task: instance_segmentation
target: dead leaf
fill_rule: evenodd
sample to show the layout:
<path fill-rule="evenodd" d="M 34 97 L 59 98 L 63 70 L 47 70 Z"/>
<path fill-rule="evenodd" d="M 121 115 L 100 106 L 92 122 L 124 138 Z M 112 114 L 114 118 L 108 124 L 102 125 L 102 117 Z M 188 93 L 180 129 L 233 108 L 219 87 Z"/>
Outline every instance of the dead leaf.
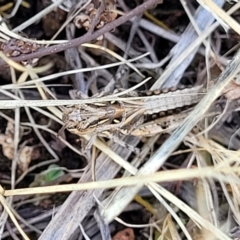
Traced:
<path fill-rule="evenodd" d="M 225 88 L 222 93 L 223 93 L 226 98 L 231 100 L 238 99 L 240 98 L 240 85 L 233 81 L 231 81 Z"/>
<path fill-rule="evenodd" d="M 5 133 L 6 134 L 0 134 L 0 145 L 2 145 L 2 147 L 3 155 L 7 157 L 8 159 L 12 160 L 14 156 L 14 124 L 9 121 L 6 128 Z"/>
<path fill-rule="evenodd" d="M 123 230 L 118 232 L 112 239 L 113 240 L 134 240 L 135 237 L 134 232 L 132 228 L 127 228 Z"/>
<path fill-rule="evenodd" d="M 27 171 L 28 167 L 31 162 L 32 158 L 32 154 L 34 150 L 34 147 L 30 146 L 25 146 L 22 150 L 19 156 L 17 163 L 19 167 L 23 172 Z"/>
<path fill-rule="evenodd" d="M 2 145 L 2 149 L 3 155 L 7 157 L 11 161 L 14 157 L 14 149 L 15 151 L 14 139 L 15 125 L 9 121 L 6 128 L 5 133 L 6 134 L 0 134 L 0 145 Z M 31 146 L 24 146 L 21 152 L 17 161 L 17 163 L 20 169 L 24 172 L 28 169 L 28 167 L 31 162 L 31 160 L 39 158 L 40 155 L 39 150 Z M 23 129 L 24 128 L 20 127 L 20 132 L 19 141 L 21 140 Z"/>
<path fill-rule="evenodd" d="M 3 155 L 9 159 L 10 160 L 12 160 L 14 156 L 14 146 L 13 141 L 9 143 L 5 141 L 6 139 L 5 135 L 1 134 L 0 137 L 1 141 L 0 139 L 0 145 L 2 145 L 2 149 Z"/>

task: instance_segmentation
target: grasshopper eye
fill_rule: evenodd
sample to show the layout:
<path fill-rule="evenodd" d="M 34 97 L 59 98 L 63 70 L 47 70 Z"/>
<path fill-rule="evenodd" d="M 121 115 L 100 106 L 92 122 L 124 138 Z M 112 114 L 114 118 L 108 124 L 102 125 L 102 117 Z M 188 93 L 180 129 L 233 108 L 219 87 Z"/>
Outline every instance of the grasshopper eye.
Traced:
<path fill-rule="evenodd" d="M 67 123 L 69 121 L 69 117 L 68 114 L 63 114 L 62 119 L 63 123 Z"/>

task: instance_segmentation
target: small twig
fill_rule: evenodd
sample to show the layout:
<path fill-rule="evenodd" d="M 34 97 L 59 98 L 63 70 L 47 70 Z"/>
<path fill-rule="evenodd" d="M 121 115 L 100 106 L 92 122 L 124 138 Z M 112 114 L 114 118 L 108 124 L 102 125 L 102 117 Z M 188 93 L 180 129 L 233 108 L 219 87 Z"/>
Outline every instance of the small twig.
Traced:
<path fill-rule="evenodd" d="M 124 59 L 127 59 L 128 58 L 128 54 L 131 47 L 131 45 L 133 41 L 133 39 L 139 27 L 139 23 L 141 18 L 142 18 L 142 14 L 141 14 L 137 16 L 136 17 L 135 21 L 133 22 L 131 28 L 127 44 L 124 55 Z M 121 81 L 121 84 L 123 88 L 128 88 L 128 84 L 125 79 L 124 81 Z M 120 65 L 117 71 L 117 73 L 120 73 L 123 69 L 125 66 Z"/>
<path fill-rule="evenodd" d="M 148 0 L 123 16 L 106 25 L 102 28 L 97 31 L 92 33 L 93 34 L 88 34 L 88 33 L 83 36 L 80 37 L 72 40 L 66 43 L 56 45 L 48 47 L 32 53 L 23 55 L 13 58 L 11 59 L 17 62 L 24 61 L 36 58 L 39 58 L 48 55 L 67 50 L 67 49 L 78 46 L 84 43 L 89 42 L 97 38 L 107 32 L 108 32 L 122 24 L 134 17 L 140 14 L 146 10 L 154 7 L 158 4 L 162 2 L 161 0 Z M 0 66 L 5 65 L 4 61 L 0 59 Z"/>
<path fill-rule="evenodd" d="M 81 59 L 79 55 L 78 49 L 76 46 L 75 48 L 71 48 L 66 50 L 65 53 L 66 60 L 69 65 L 72 69 L 80 69 L 82 68 L 82 64 Z M 80 73 L 77 73 L 73 76 L 71 76 L 72 81 L 75 89 L 82 92 L 86 93 L 86 84 L 84 80 L 84 76 L 83 73 L 79 72 Z M 66 31 L 67 39 L 69 40 L 73 39 L 73 37 L 75 33 L 75 27 L 73 23 L 69 23 L 66 27 Z"/>

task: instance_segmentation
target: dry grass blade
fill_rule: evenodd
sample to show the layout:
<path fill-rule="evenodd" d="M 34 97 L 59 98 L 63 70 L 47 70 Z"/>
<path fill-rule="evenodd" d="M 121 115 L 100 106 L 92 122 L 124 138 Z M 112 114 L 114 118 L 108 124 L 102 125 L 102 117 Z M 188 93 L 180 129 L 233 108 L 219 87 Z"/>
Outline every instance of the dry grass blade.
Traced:
<path fill-rule="evenodd" d="M 5 210 L 8 214 L 14 223 L 17 228 L 19 232 L 22 236 L 24 240 L 28 240 L 30 239 L 25 233 L 19 225 L 17 221 L 11 211 L 11 209 L 10 209 L 6 200 L 2 195 L 2 194 L 4 190 L 3 190 L 1 186 L 1 190 L 0 201 Z"/>
<path fill-rule="evenodd" d="M 195 177 L 202 178 L 215 177 L 213 178 L 221 179 L 227 183 L 229 179 L 225 177 L 226 174 L 230 174 L 235 172 L 238 173 L 240 169 L 239 167 L 233 167 L 235 168 L 227 167 L 229 168 L 216 166 L 217 167 L 206 167 L 201 169 L 197 169 L 185 170 L 186 169 L 178 170 L 173 170 L 167 171 L 160 173 L 156 173 L 140 176 L 129 177 L 116 179 L 112 180 L 93 182 L 81 183 L 75 184 L 71 184 L 56 186 L 43 187 L 27 188 L 11 190 L 3 190 L 2 193 L 4 196 L 23 195 L 34 194 L 38 194 L 42 193 L 45 194 L 55 192 L 61 192 L 81 190 L 85 190 L 106 188 L 110 188 L 122 186 L 129 186 L 138 184 L 146 184 L 151 186 L 151 182 L 162 182 L 180 180 L 186 180 L 191 179 Z M 240 182 L 240 180 L 232 178 L 231 180 L 238 185 Z"/>
<path fill-rule="evenodd" d="M 134 8 L 125 0 L 66 0 L 37 1 L 21 5 L 19 0 L 14 4 L 0 7 L 1 14 L 0 35 L 0 77 L 2 81 L 0 88 L 0 102 L 0 179 L 2 211 L 0 218 L 0 238 L 29 239 L 26 233 L 33 239 L 52 239 L 63 240 L 83 237 L 87 239 L 115 238 L 125 235 L 131 240 L 135 238 L 147 239 L 238 239 L 240 219 L 239 140 L 239 98 L 238 89 L 240 62 L 240 51 L 231 55 L 237 48 L 239 27 L 238 20 L 240 2 L 230 5 L 223 0 L 173 1 L 150 0 L 135 4 Z M 12 10 L 12 19 L 7 19 Z M 17 32 L 24 29 L 24 34 Z M 228 29 L 228 35 L 223 31 Z"/>
<path fill-rule="evenodd" d="M 198 0 L 199 3 L 210 12 L 214 15 L 216 19 L 220 21 L 220 23 L 224 26 L 222 27 L 227 26 L 224 24 L 227 24 L 228 27 L 234 30 L 239 34 L 240 34 L 240 27 L 238 23 L 234 19 L 230 17 L 220 8 L 212 1 L 210 0 Z"/>

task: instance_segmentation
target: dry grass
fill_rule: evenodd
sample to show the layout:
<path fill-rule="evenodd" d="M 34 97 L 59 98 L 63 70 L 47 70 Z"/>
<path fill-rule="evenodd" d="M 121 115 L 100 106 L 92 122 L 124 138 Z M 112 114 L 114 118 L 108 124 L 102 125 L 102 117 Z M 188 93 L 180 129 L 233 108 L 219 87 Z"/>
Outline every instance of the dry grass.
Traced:
<path fill-rule="evenodd" d="M 211 0 L 197 1 L 201 6 L 210 11 L 217 21 L 205 30 L 200 30 L 197 21 L 199 16 L 191 15 L 192 10 L 189 6 L 194 7 L 183 0 L 181 2 L 192 24 L 191 28 L 196 36 L 189 32 L 182 33 L 182 42 L 187 41 L 183 47 L 184 51 L 178 52 L 180 46 L 171 50 L 166 58 L 171 60 L 167 67 L 161 68 L 165 63 L 164 59 L 158 62 L 153 62 L 154 56 L 158 57 L 153 47 L 148 45 L 149 52 L 145 54 L 129 54 L 131 59 L 116 51 L 122 44 L 124 49 L 128 44 L 119 39 L 118 46 L 111 49 L 103 45 L 84 43 L 78 49 L 82 56 L 90 49 L 103 55 L 107 63 L 99 66 L 97 61 L 90 62 L 87 67 L 51 74 L 47 74 L 54 64 L 49 62 L 41 66 L 34 67 L 30 65 L 25 66 L 12 60 L 0 52 L 0 57 L 10 68 L 12 83 L 0 86 L 0 92 L 12 100 L 0 101 L 0 109 L 12 109 L 13 113 L 12 117 L 2 112 L 0 116 L 13 124 L 12 146 L 11 173 L 8 183 L 8 189 L 3 189 L 4 182 L 0 179 L 1 187 L 0 201 L 2 205 L 2 211 L 0 219 L 0 235 L 6 239 L 8 235 L 28 239 L 28 232 L 35 232 L 40 239 L 54 239 L 69 239 L 80 226 L 83 232 L 87 231 L 87 226 L 83 220 L 86 216 L 90 216 L 90 211 L 96 201 L 99 205 L 100 211 L 99 215 L 103 216 L 103 222 L 107 225 L 114 220 L 128 227 L 145 229 L 145 235 L 146 239 L 179 239 L 238 239 L 231 232 L 234 226 L 239 226 L 240 222 L 239 206 L 240 202 L 239 183 L 239 150 L 230 150 L 223 144 L 218 143 L 211 138 L 211 132 L 207 120 L 203 126 L 201 133 L 195 134 L 191 132 L 192 128 L 197 125 L 212 104 L 221 94 L 225 87 L 231 80 L 236 78 L 240 68 L 240 53 L 227 59 L 223 54 L 212 48 L 211 33 L 219 34 L 219 24 L 226 29 L 231 29 L 239 34 L 240 26 L 230 14 L 239 10 L 240 3 L 233 4 L 227 12 L 216 5 Z M 46 92 L 51 92 L 52 87 L 48 85 L 48 81 L 65 76 L 80 74 L 102 71 L 107 72 L 109 68 L 125 65 L 135 73 L 134 77 L 142 79 L 133 88 L 137 88 L 150 81 L 141 70 L 154 68 L 156 74 L 161 71 L 150 89 L 160 88 L 164 86 L 177 85 L 188 67 L 187 58 L 197 62 L 196 51 L 205 59 L 204 71 L 205 85 L 212 79 L 210 72 L 214 65 L 219 67 L 222 72 L 212 87 L 208 89 L 204 97 L 184 121 L 160 147 L 157 142 L 160 136 L 154 136 L 142 142 L 139 156 L 134 156 L 130 151 L 125 149 L 126 153 L 116 144 L 96 138 L 90 151 L 84 153 L 78 146 L 70 144 L 65 136 L 60 136 L 58 140 L 82 157 L 87 158 L 88 164 L 83 170 L 76 169 L 76 173 L 66 168 L 64 174 L 72 177 L 77 174 L 78 183 L 22 188 L 17 187 L 25 178 L 38 169 L 47 168 L 50 164 L 60 162 L 60 157 L 45 138 L 45 131 L 56 137 L 58 133 L 49 127 L 53 121 L 62 126 L 62 113 L 58 106 L 69 104 L 90 103 L 96 101 L 104 101 L 104 97 L 98 99 L 68 100 L 64 99 L 52 100 L 48 99 Z M 39 202 L 43 198 L 59 192 L 72 192 L 45 229 L 38 229 L 34 218 L 27 221 L 20 217 L 15 208 L 18 203 L 14 201 L 14 196 L 26 196 L 23 201 Z M 23 148 L 21 127 L 31 129 L 41 145 L 45 148 L 49 157 L 42 162 L 29 167 L 19 174 L 18 169 L 18 160 Z M 135 224 L 126 223 L 118 217 L 131 202 L 134 197 L 137 202 L 152 214 L 149 223 Z M 40 20 L 54 8 L 51 7 L 59 5 L 61 1 L 56 1 L 52 6 L 45 9 L 39 14 L 12 30 L 7 29 L 5 24 L 0 25 L 0 37 L 6 40 L 13 38 L 27 40 L 15 32 L 25 28 Z M 23 90 L 36 89 L 42 100 L 26 101 Z M 64 44 L 67 40 L 30 40 L 39 44 Z M 37 122 L 32 112 L 37 112 L 48 119 L 48 124 L 42 125 Z M 175 166 L 169 159 L 178 156 L 184 156 L 184 163 Z M 20 122 L 20 107 L 24 109 L 29 122 Z M 141 198 L 136 198 L 137 194 L 141 195 L 141 188 L 149 190 L 145 201 Z M 88 141 L 92 137 L 88 135 L 82 136 L 75 130 L 70 130 L 71 134 L 78 135 Z M 140 139 L 134 138 L 126 138 L 133 145 L 137 145 Z M 108 96 L 108 100 L 122 99 L 117 94 Z M 187 150 L 177 149 L 181 143 L 185 144 Z M 181 193 L 189 200 L 177 196 L 182 185 Z M 74 18 L 70 15 L 62 29 Z M 173 36 L 179 37 L 168 29 L 163 29 Z M 92 173 L 91 168 L 96 160 L 96 169 Z M 114 179 L 120 169 L 124 170 L 121 175 Z M 9 217 L 14 225 L 9 228 Z M 158 21 L 152 22 L 158 30 Z M 219 37 L 215 45 L 224 40 Z M 94 173 L 97 180 L 92 182 Z M 233 139 L 223 139 L 229 143 Z M 192 188 L 186 189 L 189 182 Z M 170 171 L 169 163 L 174 165 Z M 196 75 L 201 79 L 199 70 Z M 51 209 L 50 216 L 56 211 Z M 58 165 L 57 170 L 64 170 Z M 226 35 L 224 41 L 228 41 Z M 130 51 L 134 52 L 130 45 Z M 140 28 L 142 23 L 139 19 Z M 110 36 L 106 34 L 106 39 Z"/>

